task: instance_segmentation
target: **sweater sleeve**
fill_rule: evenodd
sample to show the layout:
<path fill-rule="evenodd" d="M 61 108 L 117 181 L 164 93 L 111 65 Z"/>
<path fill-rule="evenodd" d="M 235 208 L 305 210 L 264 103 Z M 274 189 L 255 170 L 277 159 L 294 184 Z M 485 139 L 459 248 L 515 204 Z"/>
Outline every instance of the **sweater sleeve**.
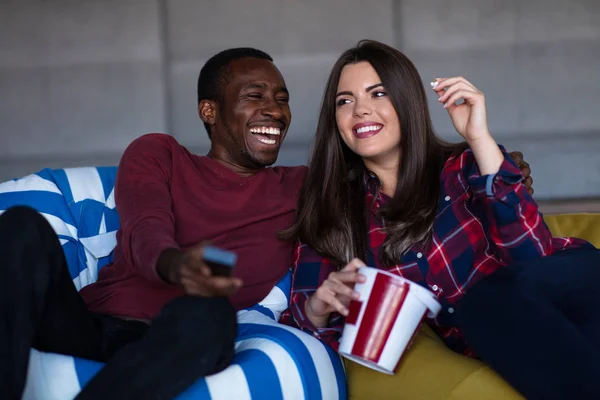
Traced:
<path fill-rule="evenodd" d="M 163 282 L 157 273 L 156 266 L 158 258 L 163 251 L 169 248 L 180 248 L 174 239 L 175 231 L 170 188 L 172 169 L 172 153 L 176 140 L 167 135 L 152 134 L 141 137 L 132 142 L 125 151 L 119 165 L 115 187 L 115 199 L 121 222 L 120 240 L 123 244 L 124 254 L 128 262 L 150 281 Z"/>

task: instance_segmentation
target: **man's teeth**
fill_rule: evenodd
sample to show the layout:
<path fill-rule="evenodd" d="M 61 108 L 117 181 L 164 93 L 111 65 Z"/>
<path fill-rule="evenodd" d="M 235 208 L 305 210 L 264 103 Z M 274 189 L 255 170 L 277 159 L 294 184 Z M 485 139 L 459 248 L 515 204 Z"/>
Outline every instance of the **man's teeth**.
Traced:
<path fill-rule="evenodd" d="M 367 126 L 357 129 L 357 133 L 364 133 L 370 131 L 374 131 L 379 129 L 382 128 L 382 125 L 370 125 L 372 126 Z"/>
<path fill-rule="evenodd" d="M 280 128 L 270 127 L 257 127 L 255 128 L 251 128 L 250 131 L 252 133 L 261 134 L 276 135 L 280 135 Z"/>
<path fill-rule="evenodd" d="M 265 144 L 267 144 L 271 145 L 276 143 L 276 140 L 274 139 L 270 139 L 258 136 L 256 138 L 261 142 Z"/>

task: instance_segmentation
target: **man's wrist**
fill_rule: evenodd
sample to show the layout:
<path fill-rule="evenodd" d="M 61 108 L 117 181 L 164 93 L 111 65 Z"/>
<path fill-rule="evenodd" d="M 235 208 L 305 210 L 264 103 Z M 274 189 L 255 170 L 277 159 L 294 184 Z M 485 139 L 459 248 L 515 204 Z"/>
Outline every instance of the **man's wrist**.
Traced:
<path fill-rule="evenodd" d="M 161 253 L 157 261 L 156 269 L 159 276 L 162 280 L 169 284 L 178 285 L 180 280 L 180 273 L 179 269 L 182 261 L 183 254 L 180 249 L 172 248 L 168 248 Z"/>

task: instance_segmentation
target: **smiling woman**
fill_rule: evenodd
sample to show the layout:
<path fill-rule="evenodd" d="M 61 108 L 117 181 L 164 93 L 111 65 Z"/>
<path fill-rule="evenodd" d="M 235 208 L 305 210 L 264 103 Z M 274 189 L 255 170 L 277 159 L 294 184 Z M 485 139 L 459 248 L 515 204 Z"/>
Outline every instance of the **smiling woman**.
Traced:
<path fill-rule="evenodd" d="M 594 293 L 599 274 L 600 253 L 583 239 L 553 237 L 525 186 L 522 171 L 491 135 L 488 126 L 484 94 L 464 77 L 436 78 L 429 92 L 437 97 L 464 143 L 446 144 L 433 130 L 424 86 L 414 64 L 401 52 L 382 43 L 367 40 L 344 52 L 335 63 L 328 79 L 306 181 L 299 198 L 296 223 L 289 233 L 299 239 L 295 259 L 291 306 L 284 319 L 337 348 L 346 318 L 365 301 L 353 285 L 366 279 L 359 270 L 366 265 L 392 273 L 430 290 L 442 306 L 436 318 L 426 320 L 448 348 L 435 345 L 436 356 L 430 362 L 448 361 L 464 372 L 480 370 L 482 365 L 471 358 L 479 356 L 494 369 L 480 372 L 481 382 L 470 381 L 460 398 L 520 398 L 510 385 L 531 399 L 595 398 L 600 390 L 600 370 L 597 366 L 600 300 L 595 294 L 586 298 L 578 293 Z M 443 382 L 434 366 L 423 374 L 429 384 L 407 398 L 437 398 L 430 386 L 457 385 L 465 375 Z M 371 385 L 370 398 L 388 398 L 393 389 Z M 415 358 L 428 343 L 417 339 L 405 359 Z M 399 363 L 398 375 L 402 377 L 420 372 L 404 370 L 415 363 Z M 361 361 L 377 363 L 380 357 L 372 355 Z M 352 363 L 349 370 L 361 369 Z"/>

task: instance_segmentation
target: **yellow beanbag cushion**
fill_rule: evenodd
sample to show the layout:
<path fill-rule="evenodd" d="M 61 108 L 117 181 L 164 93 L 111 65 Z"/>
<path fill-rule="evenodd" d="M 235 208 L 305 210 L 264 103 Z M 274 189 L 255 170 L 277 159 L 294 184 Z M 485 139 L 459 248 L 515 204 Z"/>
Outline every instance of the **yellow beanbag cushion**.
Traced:
<path fill-rule="evenodd" d="M 576 237 L 584 239 L 590 242 L 596 247 L 600 247 L 600 214 L 581 214 L 561 214 L 544 216 L 545 221 L 552 233 L 554 237 Z"/>
<path fill-rule="evenodd" d="M 423 324 L 413 344 L 404 357 L 397 370 L 395 375 L 391 376 L 374 371 L 344 359 L 347 369 L 349 400 L 376 400 L 381 399 L 418 400 L 510 400 L 522 399 L 524 398 L 487 366 L 481 362 L 453 352 L 445 346 L 439 337 L 427 326 Z M 591 242 L 595 247 L 600 247 L 600 214 L 563 214 L 545 216 L 544 219 L 555 237 L 569 236 L 582 238 Z"/>

